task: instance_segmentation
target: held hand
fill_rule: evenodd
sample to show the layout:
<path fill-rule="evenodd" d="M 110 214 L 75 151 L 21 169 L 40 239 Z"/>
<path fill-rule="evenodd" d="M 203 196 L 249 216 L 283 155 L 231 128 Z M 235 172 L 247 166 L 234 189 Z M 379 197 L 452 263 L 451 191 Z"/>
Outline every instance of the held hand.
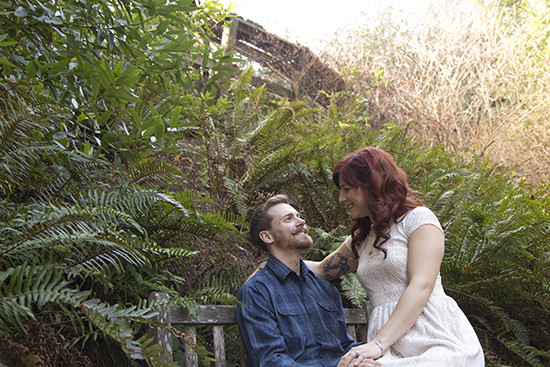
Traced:
<path fill-rule="evenodd" d="M 353 348 L 347 353 L 342 357 L 337 367 L 359 367 L 380 366 L 384 366 L 380 363 L 375 360 L 381 357 L 381 350 L 375 343 L 371 342 Z"/>
<path fill-rule="evenodd" d="M 264 268 L 267 262 L 265 261 L 261 263 L 260 263 L 253 273 L 248 277 L 246 281 L 250 280 L 257 272 Z"/>

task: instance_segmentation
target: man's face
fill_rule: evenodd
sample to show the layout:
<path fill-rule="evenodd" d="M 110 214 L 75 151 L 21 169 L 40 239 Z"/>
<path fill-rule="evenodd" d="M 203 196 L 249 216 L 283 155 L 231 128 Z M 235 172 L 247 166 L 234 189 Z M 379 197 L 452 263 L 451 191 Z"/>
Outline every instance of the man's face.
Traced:
<path fill-rule="evenodd" d="M 268 212 L 273 218 L 271 224 L 271 229 L 267 231 L 262 231 L 268 233 L 268 236 L 274 245 L 281 249 L 295 249 L 304 250 L 310 248 L 313 243 L 305 224 L 305 220 L 301 218 L 300 214 L 290 205 L 286 204 L 277 204 L 269 209 Z M 265 242 L 269 242 L 264 239 Z"/>

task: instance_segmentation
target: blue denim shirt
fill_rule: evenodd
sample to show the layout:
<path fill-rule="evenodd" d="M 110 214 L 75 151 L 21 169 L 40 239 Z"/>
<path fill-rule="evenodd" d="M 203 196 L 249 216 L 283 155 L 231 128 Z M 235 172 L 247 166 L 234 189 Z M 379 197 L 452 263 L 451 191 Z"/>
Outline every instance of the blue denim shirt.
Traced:
<path fill-rule="evenodd" d="M 317 276 L 301 261 L 301 276 L 299 276 L 275 257 L 270 256 L 265 267 L 241 287 L 238 295 L 239 305 L 236 312 L 237 322 L 247 351 L 249 367 L 264 366 L 282 367 L 291 366 L 326 366 L 335 367 L 343 355 L 352 347 L 357 345 L 347 331 L 340 294 L 334 286 L 324 279 Z"/>

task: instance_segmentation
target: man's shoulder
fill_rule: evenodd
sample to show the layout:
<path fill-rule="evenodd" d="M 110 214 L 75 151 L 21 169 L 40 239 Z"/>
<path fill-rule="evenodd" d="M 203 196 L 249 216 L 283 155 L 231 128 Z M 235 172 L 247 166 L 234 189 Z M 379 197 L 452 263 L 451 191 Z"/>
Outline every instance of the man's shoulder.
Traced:
<path fill-rule="evenodd" d="M 249 291 L 258 289 L 262 290 L 268 288 L 272 286 L 274 282 L 273 281 L 272 276 L 269 275 L 267 270 L 264 268 L 260 270 L 243 284 L 240 289 L 241 292 L 245 291 Z"/>

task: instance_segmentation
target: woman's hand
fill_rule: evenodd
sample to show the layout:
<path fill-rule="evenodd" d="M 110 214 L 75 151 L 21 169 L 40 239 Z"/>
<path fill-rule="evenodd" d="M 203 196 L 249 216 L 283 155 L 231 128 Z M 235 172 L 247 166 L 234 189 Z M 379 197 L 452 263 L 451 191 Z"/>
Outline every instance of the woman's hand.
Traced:
<path fill-rule="evenodd" d="M 347 353 L 343 356 L 337 366 L 338 367 L 355 367 L 380 366 L 384 366 L 380 363 L 375 360 L 382 356 L 382 352 L 380 348 L 374 342 L 370 342 L 353 348 Z"/>
<path fill-rule="evenodd" d="M 260 263 L 253 273 L 249 276 L 245 282 L 249 280 L 259 271 L 264 268 L 267 262 L 268 261 L 263 261 L 265 262 Z"/>

